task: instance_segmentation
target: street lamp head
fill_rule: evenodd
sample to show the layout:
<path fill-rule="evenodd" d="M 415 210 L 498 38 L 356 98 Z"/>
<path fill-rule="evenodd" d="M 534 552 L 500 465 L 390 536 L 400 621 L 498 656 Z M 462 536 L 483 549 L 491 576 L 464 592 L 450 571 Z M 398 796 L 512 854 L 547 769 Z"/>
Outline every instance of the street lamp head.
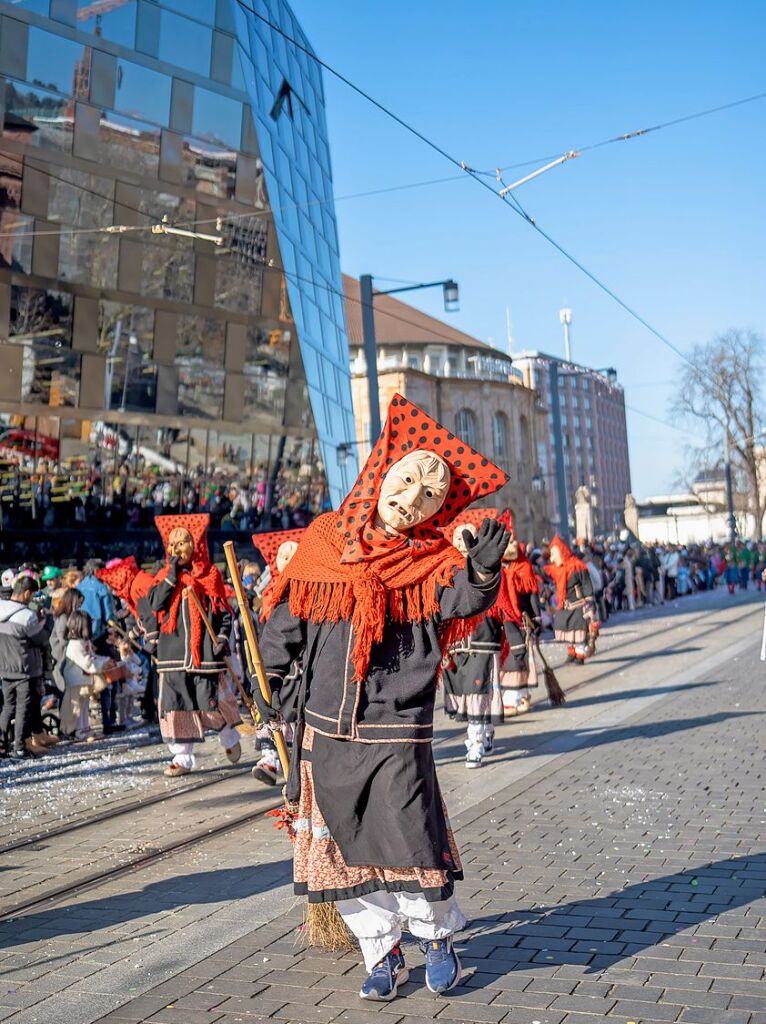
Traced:
<path fill-rule="evenodd" d="M 446 312 L 455 312 L 459 311 L 459 285 L 453 280 L 443 281 L 443 289 L 444 307 Z"/>
<path fill-rule="evenodd" d="M 563 325 L 570 325 L 572 322 L 572 310 L 569 308 L 564 308 L 559 311 L 560 323 Z"/>

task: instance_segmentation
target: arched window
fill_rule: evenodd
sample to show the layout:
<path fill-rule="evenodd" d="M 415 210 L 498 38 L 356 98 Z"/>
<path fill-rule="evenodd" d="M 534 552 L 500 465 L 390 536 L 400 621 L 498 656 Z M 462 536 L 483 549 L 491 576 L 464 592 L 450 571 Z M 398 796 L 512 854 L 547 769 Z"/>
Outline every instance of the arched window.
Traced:
<path fill-rule="evenodd" d="M 508 423 L 507 416 L 502 412 L 495 412 L 492 420 L 493 434 L 493 449 L 494 459 L 496 463 L 500 468 L 507 469 L 507 465 L 509 450 L 509 444 Z"/>
<path fill-rule="evenodd" d="M 477 423 L 476 418 L 473 412 L 467 408 L 463 408 L 457 413 L 456 420 L 456 435 L 473 448 L 478 450 Z"/>

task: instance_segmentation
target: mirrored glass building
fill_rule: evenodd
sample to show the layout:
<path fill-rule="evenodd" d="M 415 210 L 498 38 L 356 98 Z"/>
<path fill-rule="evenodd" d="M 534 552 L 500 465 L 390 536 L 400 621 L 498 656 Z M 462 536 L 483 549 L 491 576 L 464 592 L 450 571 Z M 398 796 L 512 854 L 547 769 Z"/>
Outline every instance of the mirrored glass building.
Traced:
<path fill-rule="evenodd" d="M 312 513 L 338 503 L 357 474 L 355 461 L 337 449 L 354 437 L 348 350 L 321 73 L 302 30 L 283 0 L 20 0 L 0 4 L 0 456 L 6 482 L 13 463 L 17 492 L 27 487 L 18 471 L 89 477 L 99 468 L 103 489 L 153 473 L 173 477 L 174 495 L 194 480 L 198 488 L 237 480 L 256 481 L 264 503 Z"/>

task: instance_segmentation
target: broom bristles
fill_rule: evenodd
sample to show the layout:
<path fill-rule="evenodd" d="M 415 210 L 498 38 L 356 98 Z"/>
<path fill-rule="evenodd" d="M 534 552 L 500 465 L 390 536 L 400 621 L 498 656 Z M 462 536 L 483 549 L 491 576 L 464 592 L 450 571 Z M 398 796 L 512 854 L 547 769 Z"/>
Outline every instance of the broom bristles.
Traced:
<path fill-rule="evenodd" d="M 347 952 L 356 948 L 355 940 L 345 923 L 335 903 L 327 902 L 308 904 L 306 914 L 306 932 L 309 944 L 320 948 L 328 952 Z"/>
<path fill-rule="evenodd" d="M 546 665 L 543 672 L 544 680 L 549 700 L 552 706 L 560 706 L 564 704 L 566 700 L 565 694 L 558 681 L 554 672 L 550 667 Z"/>

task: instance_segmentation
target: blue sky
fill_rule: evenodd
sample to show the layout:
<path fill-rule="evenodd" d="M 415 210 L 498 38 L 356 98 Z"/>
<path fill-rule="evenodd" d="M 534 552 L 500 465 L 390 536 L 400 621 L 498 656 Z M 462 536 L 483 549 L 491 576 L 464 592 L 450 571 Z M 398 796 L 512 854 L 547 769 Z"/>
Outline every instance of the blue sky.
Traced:
<path fill-rule="evenodd" d="M 295 11 L 318 54 L 457 157 L 482 170 L 562 151 L 766 90 L 766 7 L 757 0 L 628 4 L 599 2 L 481 3 L 389 0 L 386 4 L 348 0 L 292 0 Z M 582 155 L 519 190 L 517 196 L 540 225 L 683 350 L 733 325 L 766 332 L 764 230 L 766 226 L 766 100 Z M 420 281 L 453 276 L 461 285 L 461 312 L 448 320 L 483 340 L 505 347 L 505 307 L 510 306 L 515 346 L 563 352 L 558 308 L 573 308 L 573 356 L 582 363 L 617 367 L 630 406 L 666 421 L 679 359 L 606 297 L 521 220 L 469 178 L 423 188 L 336 203 L 344 270 Z M 451 166 L 337 81 L 324 74 L 336 196 L 452 174 Z M 667 490 L 684 464 L 684 446 L 698 438 L 628 411 L 633 491 L 640 496 Z M 438 291 L 407 298 L 435 315 L 444 316 Z"/>

